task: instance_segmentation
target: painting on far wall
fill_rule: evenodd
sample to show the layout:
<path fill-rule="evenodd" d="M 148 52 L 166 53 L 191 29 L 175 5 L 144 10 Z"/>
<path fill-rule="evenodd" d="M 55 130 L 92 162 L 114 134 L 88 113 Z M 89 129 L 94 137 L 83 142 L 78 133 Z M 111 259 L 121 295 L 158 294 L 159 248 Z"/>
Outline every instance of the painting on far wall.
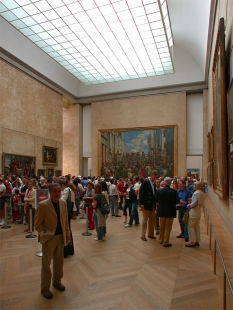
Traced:
<path fill-rule="evenodd" d="M 3 153 L 3 161 L 2 165 L 3 169 L 3 173 L 6 174 L 10 173 L 14 175 L 18 174 L 27 175 L 35 174 L 35 169 L 36 159 L 35 157 L 27 156 L 12 154 L 7 154 Z"/>
<path fill-rule="evenodd" d="M 134 176 L 139 176 L 141 179 L 149 176 L 151 172 L 155 171 L 158 176 L 168 176 L 172 177 L 177 174 L 177 126 L 165 126 L 163 127 L 136 128 L 132 130 L 100 132 L 100 157 L 99 167 L 100 175 L 106 178 L 114 177 L 115 178 L 130 178 Z"/>
<path fill-rule="evenodd" d="M 57 165 L 58 161 L 58 149 L 56 148 L 45 146 L 43 146 L 43 155 L 42 153 L 43 157 L 42 156 L 43 160 L 43 165 Z"/>

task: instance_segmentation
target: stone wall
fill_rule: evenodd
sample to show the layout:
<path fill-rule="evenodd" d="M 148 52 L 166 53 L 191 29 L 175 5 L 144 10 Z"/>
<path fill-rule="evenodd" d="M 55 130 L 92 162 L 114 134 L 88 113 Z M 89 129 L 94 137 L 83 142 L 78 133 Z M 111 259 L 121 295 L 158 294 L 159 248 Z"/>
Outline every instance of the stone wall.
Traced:
<path fill-rule="evenodd" d="M 1 98 L 0 121 L 0 150 L 1 158 L 3 153 L 30 156 L 36 157 L 36 169 L 45 169 L 49 167 L 42 164 L 42 150 L 43 146 L 48 146 L 58 148 L 58 166 L 50 166 L 56 170 L 62 170 L 62 121 L 63 103 L 61 95 L 4 61 L 0 60 L 0 88 Z M 1 159 L 0 168 L 1 173 L 3 173 L 2 161 Z"/>

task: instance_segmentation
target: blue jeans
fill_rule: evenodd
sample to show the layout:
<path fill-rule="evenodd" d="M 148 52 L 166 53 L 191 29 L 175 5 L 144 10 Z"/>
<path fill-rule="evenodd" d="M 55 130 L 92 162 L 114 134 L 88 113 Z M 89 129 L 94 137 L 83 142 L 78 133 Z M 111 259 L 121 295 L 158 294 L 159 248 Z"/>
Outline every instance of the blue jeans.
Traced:
<path fill-rule="evenodd" d="M 102 240 L 104 235 L 106 232 L 106 227 L 104 231 L 104 227 L 98 227 L 98 222 L 97 215 L 94 211 L 93 213 L 93 219 L 94 221 L 97 234 L 97 238 L 100 240 Z"/>
<path fill-rule="evenodd" d="M 129 223 L 127 224 L 132 225 L 133 225 L 133 221 L 135 221 L 136 226 L 137 225 L 139 224 L 139 220 L 138 209 L 139 202 L 138 200 L 136 201 L 131 201 L 132 203 L 131 213 Z"/>
<path fill-rule="evenodd" d="M 182 222 L 182 219 L 184 215 L 187 211 L 187 208 L 185 207 L 180 207 L 179 212 L 179 220 L 182 236 L 185 238 L 189 238 L 188 233 L 188 225 Z"/>

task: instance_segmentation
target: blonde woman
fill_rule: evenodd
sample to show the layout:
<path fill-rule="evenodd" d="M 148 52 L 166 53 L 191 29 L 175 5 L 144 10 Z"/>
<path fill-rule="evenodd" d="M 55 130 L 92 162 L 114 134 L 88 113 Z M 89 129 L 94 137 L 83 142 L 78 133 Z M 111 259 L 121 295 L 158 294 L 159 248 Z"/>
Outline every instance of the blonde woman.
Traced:
<path fill-rule="evenodd" d="M 205 195 L 203 191 L 203 183 L 199 181 L 194 183 L 194 188 L 195 192 L 193 194 L 192 199 L 192 203 L 187 205 L 188 211 L 189 209 L 188 231 L 190 243 L 185 245 L 187 247 L 195 247 L 200 245 L 200 226 L 201 212 L 201 208 L 205 203 Z"/>
<path fill-rule="evenodd" d="M 31 204 L 33 215 L 33 220 L 32 227 L 34 226 L 34 222 L 35 206 L 35 190 L 31 181 L 29 181 L 27 186 L 28 188 L 25 193 L 24 200 L 24 212 L 25 218 L 24 225 L 28 225 L 29 221 L 29 212 L 30 206 Z M 27 229 L 25 229 L 25 232 L 28 232 L 29 227 L 29 225 Z"/>

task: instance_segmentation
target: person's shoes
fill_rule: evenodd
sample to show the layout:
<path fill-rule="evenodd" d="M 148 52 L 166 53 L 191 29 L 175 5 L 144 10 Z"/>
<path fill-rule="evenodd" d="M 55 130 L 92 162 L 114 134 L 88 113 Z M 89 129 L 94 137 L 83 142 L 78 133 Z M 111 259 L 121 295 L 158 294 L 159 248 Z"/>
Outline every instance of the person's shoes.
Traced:
<path fill-rule="evenodd" d="M 114 216 L 116 217 L 121 217 L 121 216 L 117 214 L 117 215 Z"/>
<path fill-rule="evenodd" d="M 50 290 L 41 290 L 41 294 L 42 294 L 44 298 L 48 299 L 52 299 L 53 297 L 53 295 Z"/>
<path fill-rule="evenodd" d="M 143 236 L 140 238 L 144 241 L 148 241 L 147 240 L 145 236 Z"/>
<path fill-rule="evenodd" d="M 101 239 L 98 239 L 97 237 L 93 239 L 96 241 L 97 241 L 101 242 L 105 240 Z"/>
<path fill-rule="evenodd" d="M 178 238 L 183 238 L 185 237 L 181 234 L 176 237 Z"/>
<path fill-rule="evenodd" d="M 196 246 L 200 246 L 200 243 L 198 242 L 195 243 Z"/>
<path fill-rule="evenodd" d="M 171 247 L 173 245 L 170 243 L 166 244 L 163 244 L 163 247 Z"/>
<path fill-rule="evenodd" d="M 65 292 L 65 286 L 61 283 L 57 283 L 59 284 L 53 284 L 53 288 L 54 287 L 58 290 L 63 292 L 64 290 Z"/>
<path fill-rule="evenodd" d="M 188 244 L 186 245 L 184 246 L 186 247 L 196 247 L 196 244 Z"/>
<path fill-rule="evenodd" d="M 188 242 L 189 240 L 189 238 L 185 238 L 185 242 Z"/>
<path fill-rule="evenodd" d="M 154 239 L 158 239 L 154 236 L 148 236 L 148 238 Z"/>
<path fill-rule="evenodd" d="M 113 214 L 110 216 L 115 216 L 115 214 Z"/>
<path fill-rule="evenodd" d="M 4 226 L 6 224 L 4 219 L 0 222 L 0 226 Z"/>
<path fill-rule="evenodd" d="M 128 222 L 125 226 L 125 228 L 130 227 L 132 227 L 132 224 L 131 226 Z"/>
<path fill-rule="evenodd" d="M 156 231 L 156 235 L 159 235 L 159 231 Z"/>
<path fill-rule="evenodd" d="M 134 224 L 134 226 L 140 226 L 140 224 Z"/>

